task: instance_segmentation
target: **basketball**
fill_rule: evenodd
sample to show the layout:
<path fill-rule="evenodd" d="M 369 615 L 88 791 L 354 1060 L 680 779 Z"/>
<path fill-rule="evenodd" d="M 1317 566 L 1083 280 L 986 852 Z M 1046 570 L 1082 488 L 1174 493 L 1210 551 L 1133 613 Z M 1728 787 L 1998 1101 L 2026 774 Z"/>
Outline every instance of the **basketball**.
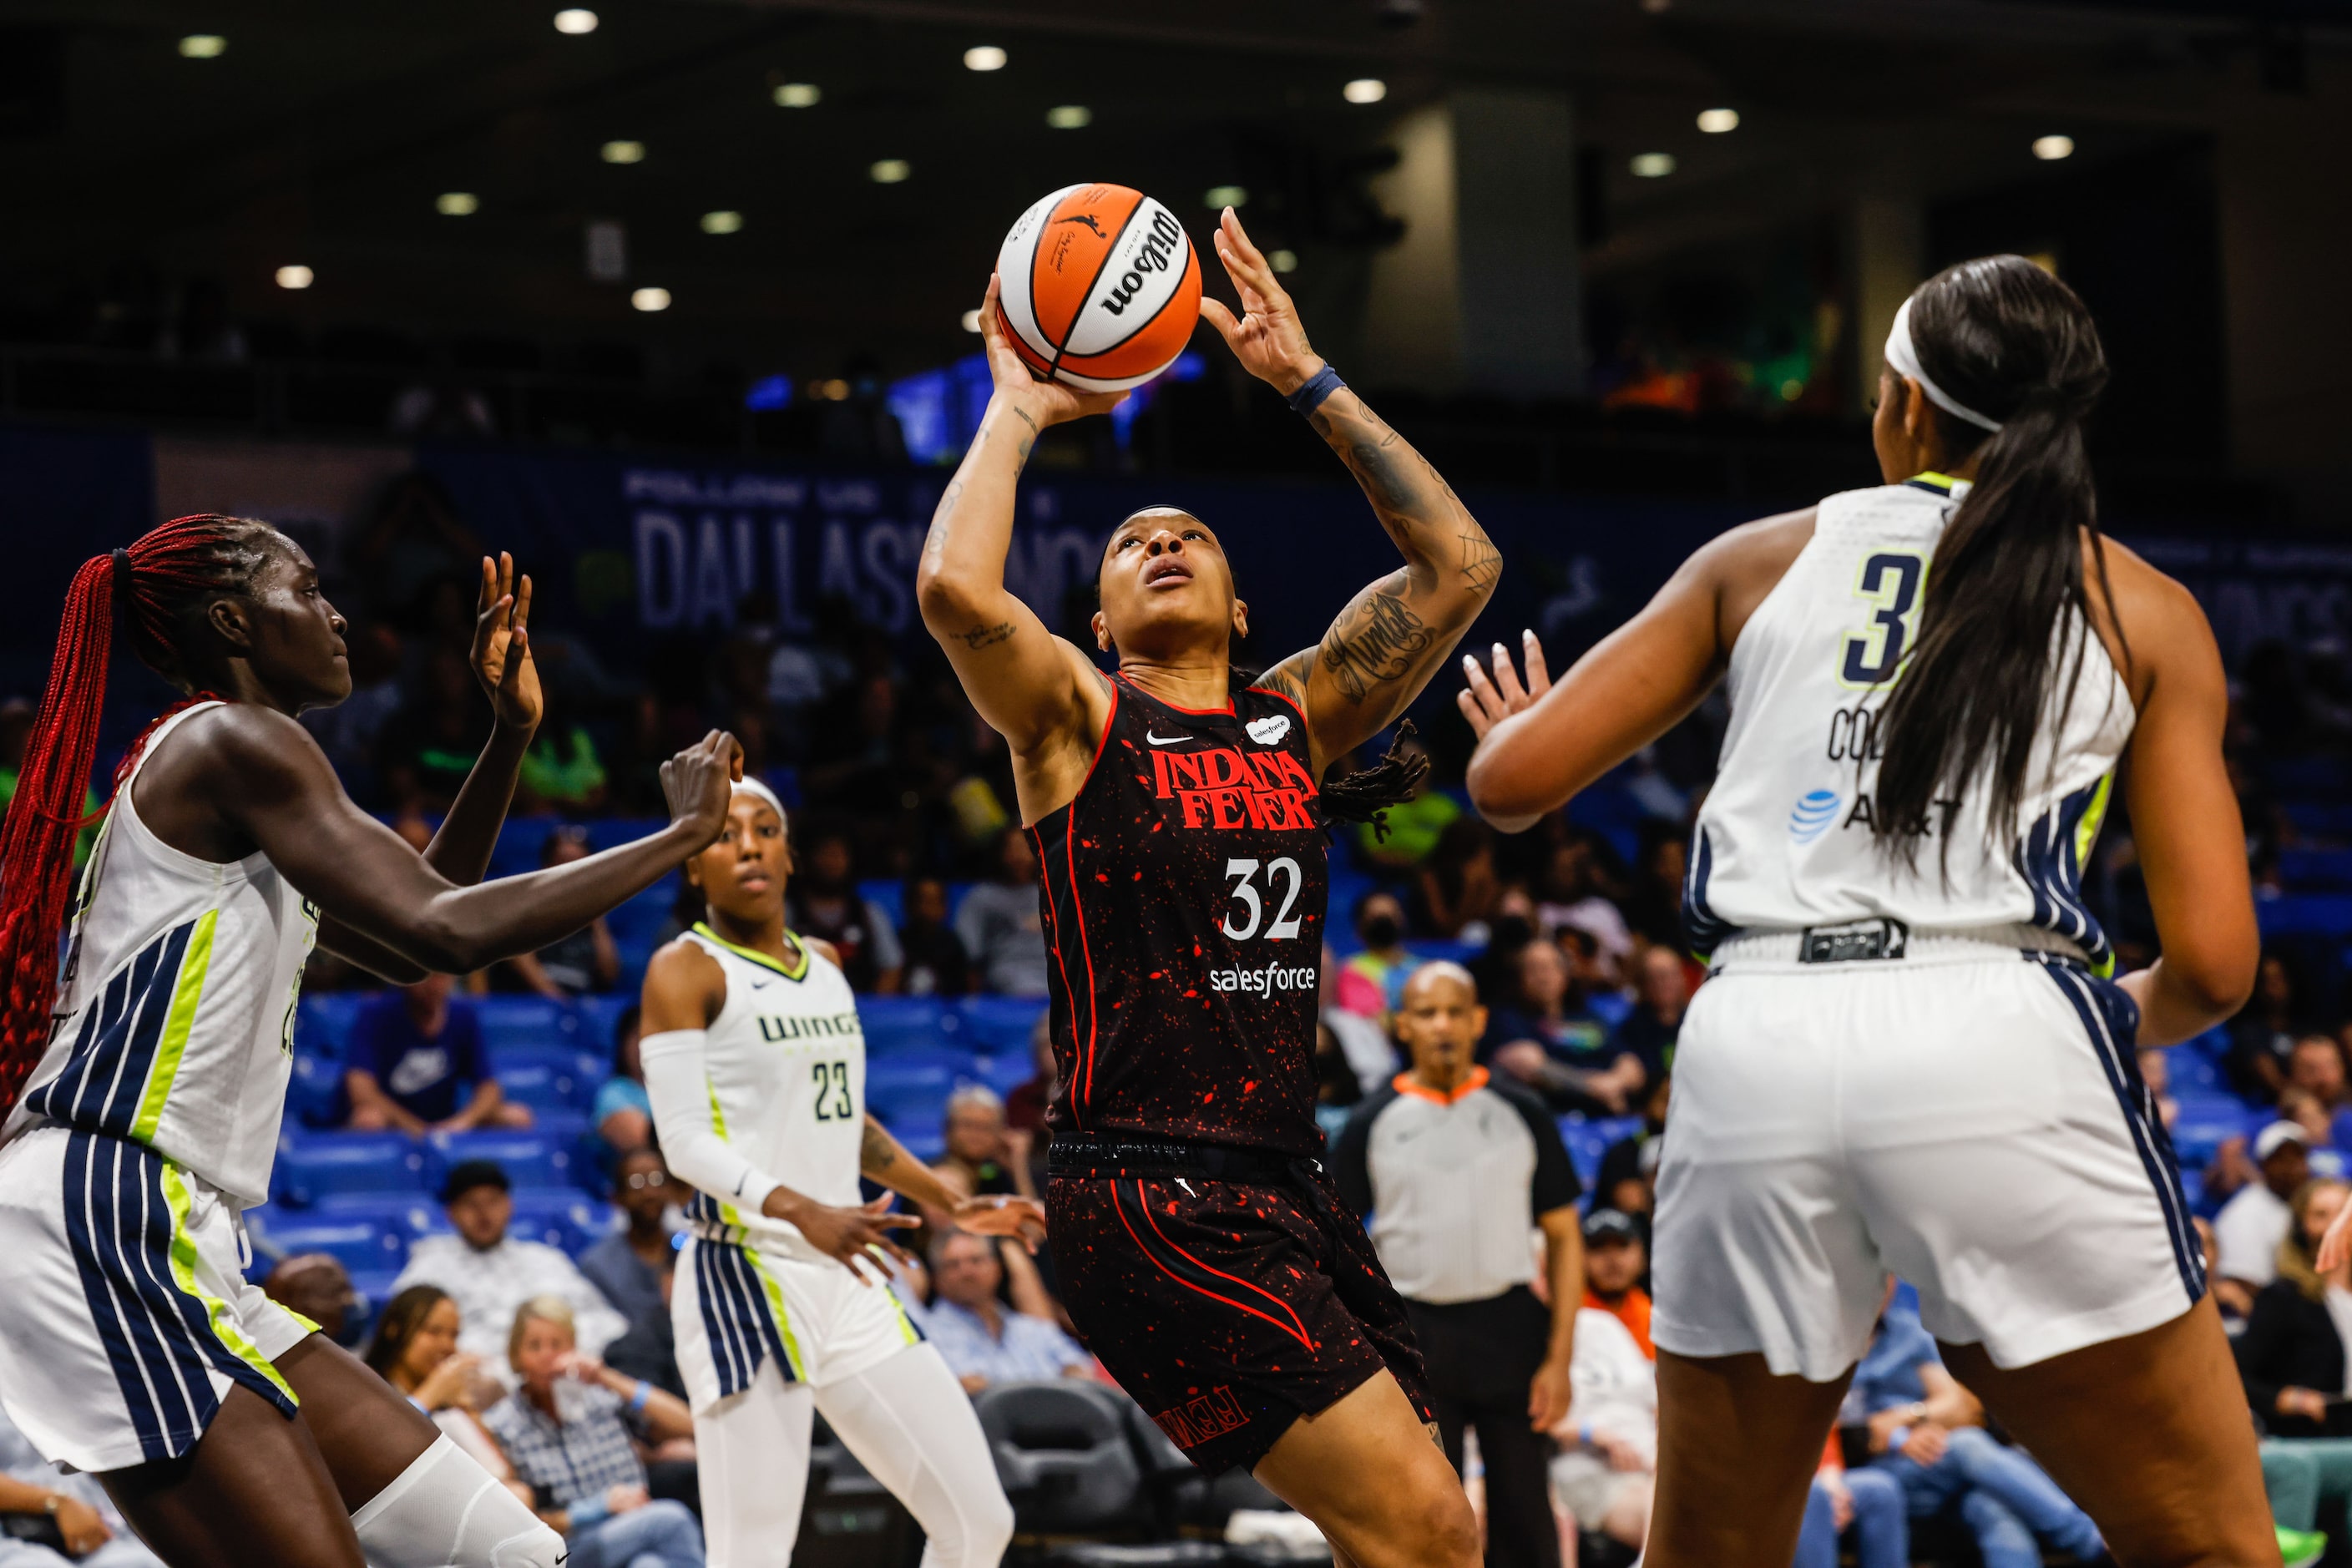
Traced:
<path fill-rule="evenodd" d="M 1105 184 L 1073 184 L 1042 198 L 1024 213 L 1003 240 L 998 261 L 1000 318 L 1017 353 L 1037 373 L 1091 392 L 1122 391 L 1139 385 L 1165 369 L 1184 348 L 1198 321 L 1202 287 L 1198 256 L 1181 225 L 1164 205 L 1129 187 Z"/>

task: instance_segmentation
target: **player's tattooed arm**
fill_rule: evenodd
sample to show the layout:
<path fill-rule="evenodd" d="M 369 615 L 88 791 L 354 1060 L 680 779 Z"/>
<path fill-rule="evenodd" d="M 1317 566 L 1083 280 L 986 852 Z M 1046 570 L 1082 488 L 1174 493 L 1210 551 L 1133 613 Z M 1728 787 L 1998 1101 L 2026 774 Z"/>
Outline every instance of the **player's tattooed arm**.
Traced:
<path fill-rule="evenodd" d="M 902 1148 L 880 1125 L 869 1118 L 865 1123 L 860 1150 L 860 1173 L 878 1179 L 902 1161 Z"/>

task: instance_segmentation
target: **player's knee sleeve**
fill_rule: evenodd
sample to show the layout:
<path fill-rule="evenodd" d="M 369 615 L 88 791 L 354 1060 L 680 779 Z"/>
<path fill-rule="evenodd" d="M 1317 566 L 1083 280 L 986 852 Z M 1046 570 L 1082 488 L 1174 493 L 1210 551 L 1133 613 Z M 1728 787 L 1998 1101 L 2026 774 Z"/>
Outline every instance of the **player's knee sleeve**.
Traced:
<path fill-rule="evenodd" d="M 566 1553 L 562 1539 L 503 1484 L 443 1435 L 386 1488 L 352 1515 L 352 1523 L 368 1562 L 379 1568 L 556 1568 Z"/>

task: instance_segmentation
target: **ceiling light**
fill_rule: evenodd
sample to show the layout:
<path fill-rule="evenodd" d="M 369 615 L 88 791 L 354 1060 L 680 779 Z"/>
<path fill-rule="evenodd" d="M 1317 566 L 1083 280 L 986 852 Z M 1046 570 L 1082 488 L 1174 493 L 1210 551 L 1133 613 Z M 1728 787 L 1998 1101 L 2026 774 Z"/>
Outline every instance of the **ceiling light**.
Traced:
<path fill-rule="evenodd" d="M 1246 204 L 1248 194 L 1245 188 L 1236 184 L 1221 184 L 1205 191 L 1202 200 L 1205 205 L 1213 209 L 1222 209 L 1227 207 L 1240 208 Z"/>
<path fill-rule="evenodd" d="M 436 212 L 446 216 L 462 216 L 473 215 L 478 210 L 479 203 L 478 197 L 471 192 L 453 191 L 442 194 L 436 197 L 435 205 Z"/>
<path fill-rule="evenodd" d="M 815 389 L 819 396 L 830 401 L 845 401 L 849 397 L 851 390 L 848 381 L 839 378 L 832 378 L 819 384 Z"/>
<path fill-rule="evenodd" d="M 656 312 L 667 310 L 672 302 L 672 296 L 667 289 L 656 287 L 644 287 L 633 290 L 630 300 L 633 308 L 643 312 Z"/>
<path fill-rule="evenodd" d="M 1640 0 L 1640 7 L 1645 14 L 1661 15 L 1670 9 L 1672 0 Z"/>
<path fill-rule="evenodd" d="M 558 32 L 570 36 L 583 36 L 596 31 L 601 20 L 594 11 L 583 8 L 566 8 L 555 14 L 552 23 Z"/>
<path fill-rule="evenodd" d="M 1343 97 L 1349 103 L 1360 105 L 1379 102 L 1387 96 L 1387 84 L 1380 79 L 1366 78 L 1350 80 L 1343 88 Z"/>
<path fill-rule="evenodd" d="M 887 184 L 904 182 L 911 175 L 911 166 L 907 160 L 892 158 L 877 161 L 869 166 L 869 175 L 874 182 Z"/>
<path fill-rule="evenodd" d="M 1666 153 L 1644 153 L 1634 156 L 1630 163 L 1630 170 L 1635 176 L 1644 178 L 1659 178 L 1672 174 L 1676 167 L 1676 161 L 1673 154 Z"/>
<path fill-rule="evenodd" d="M 1063 105 L 1049 109 L 1045 117 L 1047 124 L 1052 128 L 1059 130 L 1072 130 L 1084 128 L 1092 122 L 1092 111 L 1088 107 L 1081 105 Z"/>
<path fill-rule="evenodd" d="M 614 140 L 603 144 L 599 153 L 604 161 L 614 164 L 634 164 L 643 162 L 647 149 L 642 142 L 631 140 Z"/>
<path fill-rule="evenodd" d="M 773 90 L 773 100 L 780 107 L 796 109 L 813 107 L 820 101 L 822 95 L 820 89 L 814 84 L 801 82 L 779 84 Z"/>
<path fill-rule="evenodd" d="M 310 266 L 297 264 L 279 267 L 275 273 L 275 280 L 280 288 L 291 290 L 306 289 L 311 287 L 315 279 L 313 269 Z"/>
<path fill-rule="evenodd" d="M 2043 161 L 2058 161 L 2071 156 L 2076 148 L 2072 137 L 2063 134 L 2047 134 L 2035 139 L 2032 145 L 2032 156 Z"/>
<path fill-rule="evenodd" d="M 977 309 L 965 311 L 961 318 L 961 324 L 964 331 L 971 333 L 979 333 L 982 330 L 981 313 Z"/>
<path fill-rule="evenodd" d="M 1286 248 L 1280 248 L 1272 252 L 1269 257 L 1270 263 L 1275 272 L 1286 274 L 1295 271 L 1299 264 L 1296 252 Z"/>
<path fill-rule="evenodd" d="M 1735 131 L 1740 125 L 1740 116 L 1738 110 L 1730 108 L 1712 108 L 1701 111 L 1696 118 L 1696 128 L 1704 133 L 1719 134 Z"/>
<path fill-rule="evenodd" d="M 743 216 L 739 211 L 720 209 L 706 213 L 699 219 L 700 228 L 704 233 L 716 236 L 730 235 L 739 232 L 743 227 Z"/>
<path fill-rule="evenodd" d="M 994 46 L 977 46 L 966 50 L 963 56 L 963 63 L 968 69 L 978 72 L 992 72 L 1002 68 L 1008 63 L 1008 56 L 1003 48 Z"/>
<path fill-rule="evenodd" d="M 226 40 L 223 36 L 208 34 L 193 34 L 182 37 L 178 43 L 178 52 L 184 58 L 193 59 L 210 59 L 221 56 L 226 48 Z"/>

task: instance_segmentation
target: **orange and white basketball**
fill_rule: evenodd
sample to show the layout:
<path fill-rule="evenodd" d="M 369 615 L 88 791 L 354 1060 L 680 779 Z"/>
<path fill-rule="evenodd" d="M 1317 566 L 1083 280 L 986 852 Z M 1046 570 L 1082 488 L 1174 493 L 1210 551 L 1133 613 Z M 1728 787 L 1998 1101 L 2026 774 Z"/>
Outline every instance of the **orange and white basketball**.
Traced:
<path fill-rule="evenodd" d="M 1135 387 L 1160 373 L 1182 352 L 1198 321 L 1202 289 L 1199 258 L 1181 224 L 1162 204 L 1126 186 L 1094 183 L 1069 186 L 1038 201 L 1016 222 L 1004 240 L 998 261 L 1000 319 L 1015 351 L 1038 373 L 1086 391 L 1118 391 Z"/>

